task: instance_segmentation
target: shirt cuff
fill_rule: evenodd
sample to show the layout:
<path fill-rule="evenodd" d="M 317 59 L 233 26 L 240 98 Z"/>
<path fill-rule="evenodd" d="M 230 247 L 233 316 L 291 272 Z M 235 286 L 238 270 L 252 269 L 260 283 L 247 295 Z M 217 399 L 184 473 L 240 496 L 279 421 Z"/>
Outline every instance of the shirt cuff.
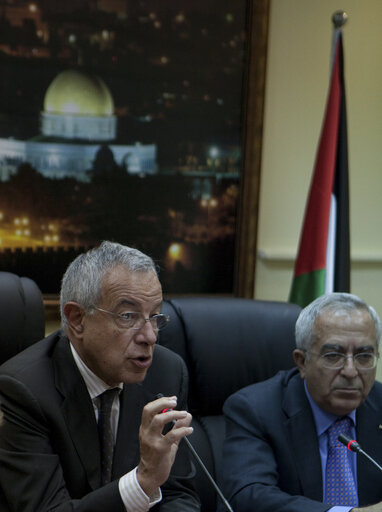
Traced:
<path fill-rule="evenodd" d="M 119 483 L 119 490 L 122 500 L 127 512 L 146 512 L 157 503 L 161 501 L 162 495 L 159 487 L 154 496 L 148 497 L 140 486 L 136 476 L 137 468 L 134 469 L 120 478 Z"/>
<path fill-rule="evenodd" d="M 350 512 L 355 507 L 347 506 L 335 506 L 331 508 L 326 512 Z"/>

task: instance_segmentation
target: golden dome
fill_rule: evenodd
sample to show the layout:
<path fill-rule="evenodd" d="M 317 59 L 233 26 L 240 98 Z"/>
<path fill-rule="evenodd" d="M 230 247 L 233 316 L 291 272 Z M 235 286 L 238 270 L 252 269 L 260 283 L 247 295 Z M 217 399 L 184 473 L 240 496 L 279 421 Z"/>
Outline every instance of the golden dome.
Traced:
<path fill-rule="evenodd" d="M 109 116 L 113 115 L 114 109 L 113 99 L 109 90 L 101 78 L 97 76 L 77 70 L 66 70 L 57 75 L 48 88 L 44 100 L 44 112 L 48 114 L 64 115 L 95 116 Z"/>

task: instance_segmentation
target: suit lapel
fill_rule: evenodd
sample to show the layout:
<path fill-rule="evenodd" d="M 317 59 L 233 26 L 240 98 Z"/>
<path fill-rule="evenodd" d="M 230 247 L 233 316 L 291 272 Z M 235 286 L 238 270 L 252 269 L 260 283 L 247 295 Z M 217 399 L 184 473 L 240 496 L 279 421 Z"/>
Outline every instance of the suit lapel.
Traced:
<path fill-rule="evenodd" d="M 56 387 L 60 391 L 64 398 L 62 405 L 62 410 L 69 433 L 88 478 L 89 484 L 92 489 L 98 488 L 100 484 L 100 466 L 99 443 L 96 420 L 92 403 L 85 384 L 73 359 L 68 340 L 63 335 L 57 344 L 53 357 Z"/>
<path fill-rule="evenodd" d="M 358 440 L 362 449 L 373 458 L 375 459 L 378 464 L 382 465 L 382 415 L 381 402 L 375 389 L 373 389 L 364 403 L 357 411 L 357 423 L 356 427 Z M 380 476 L 376 467 L 365 457 L 360 454 L 357 457 L 357 473 L 359 502 L 360 506 L 381 501 L 382 497 L 381 487 L 378 483 Z"/>
<path fill-rule="evenodd" d="M 283 406 L 285 412 L 288 418 L 286 421 L 286 426 L 292 449 L 295 459 L 295 465 L 299 478 L 302 490 L 301 494 L 315 500 L 322 501 L 322 474 L 321 463 L 315 425 L 314 420 L 309 403 L 306 397 L 302 381 L 299 375 L 295 375 L 288 383 L 285 395 Z"/>

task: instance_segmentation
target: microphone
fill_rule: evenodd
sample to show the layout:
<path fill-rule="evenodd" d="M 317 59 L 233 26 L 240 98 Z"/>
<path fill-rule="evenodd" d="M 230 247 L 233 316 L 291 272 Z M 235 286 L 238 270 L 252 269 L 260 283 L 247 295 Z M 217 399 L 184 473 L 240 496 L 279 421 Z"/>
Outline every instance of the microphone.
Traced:
<path fill-rule="evenodd" d="M 364 456 L 370 461 L 381 471 L 382 471 L 382 467 L 370 456 L 364 451 L 356 440 L 353 440 L 349 437 L 344 434 L 340 434 L 337 439 L 343 444 L 351 451 L 361 454 Z"/>
<path fill-rule="evenodd" d="M 198 464 L 199 466 L 206 476 L 221 500 L 228 512 L 233 512 L 233 510 L 229 503 L 216 483 L 203 462 L 199 456 L 195 449 L 187 437 L 184 437 L 183 440 L 186 444 L 189 450 Z M 164 396 L 164 395 L 160 393 L 156 395 L 156 398 L 160 398 Z M 174 419 L 171 423 L 175 425 L 176 421 Z M 162 413 L 167 411 L 169 409 L 163 409 Z"/>

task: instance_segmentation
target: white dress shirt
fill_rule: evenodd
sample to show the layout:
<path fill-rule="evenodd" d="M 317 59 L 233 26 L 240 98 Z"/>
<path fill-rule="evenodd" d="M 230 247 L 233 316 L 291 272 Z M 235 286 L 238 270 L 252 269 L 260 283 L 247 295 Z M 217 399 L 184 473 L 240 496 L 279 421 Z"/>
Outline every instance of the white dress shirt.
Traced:
<path fill-rule="evenodd" d="M 158 487 L 158 493 L 154 496 L 150 498 L 146 495 L 140 486 L 137 479 L 137 467 L 128 473 L 122 476 L 119 480 L 119 491 L 123 502 L 127 512 L 147 512 L 153 506 L 162 500 L 162 496 L 160 489 Z M 99 406 L 99 395 L 111 388 L 87 367 L 78 354 L 72 344 L 70 344 L 71 350 L 76 364 L 84 380 L 94 407 L 95 416 L 98 422 Z M 113 433 L 115 443 L 117 431 L 119 415 L 119 395 L 115 396 L 112 406 L 111 417 Z M 121 391 L 123 388 L 123 382 L 118 385 Z"/>

